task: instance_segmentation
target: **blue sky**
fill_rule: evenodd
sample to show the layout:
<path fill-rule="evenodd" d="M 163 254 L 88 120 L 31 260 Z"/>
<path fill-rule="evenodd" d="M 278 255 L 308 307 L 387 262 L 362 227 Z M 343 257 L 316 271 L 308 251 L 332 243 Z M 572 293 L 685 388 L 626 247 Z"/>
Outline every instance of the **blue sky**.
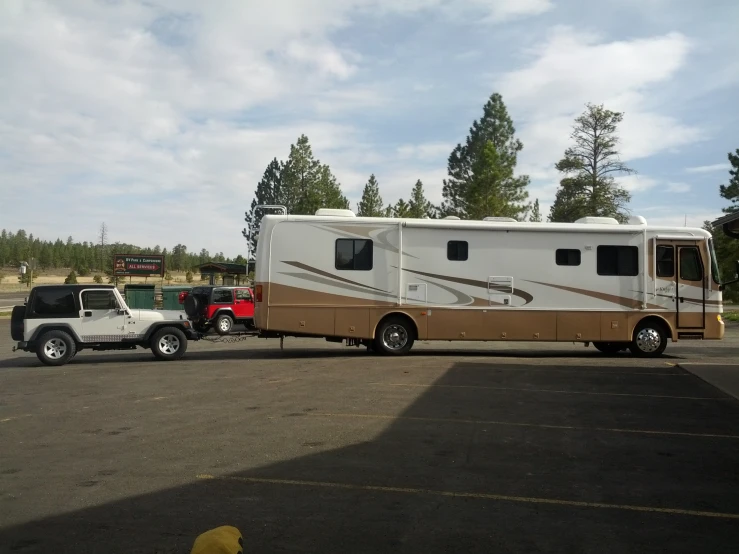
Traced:
<path fill-rule="evenodd" d="M 25 229 L 43 237 L 94 240 L 101 221 L 107 222 L 112 240 L 170 247 L 178 243 L 234 256 L 246 250 L 240 232 L 256 184 L 271 158 L 284 159 L 300 133 L 308 134 L 316 157 L 333 168 L 354 208 L 369 174 L 376 173 L 385 202 L 407 197 L 417 178 L 423 179 L 430 200 L 439 202 L 448 154 L 465 136 L 490 94 L 501 92 L 524 146 L 517 171 L 531 176 L 530 194 L 548 212 L 559 178 L 553 166 L 566 148 L 573 118 L 591 101 L 625 113 L 621 128 L 622 156 L 639 174 L 622 180 L 632 193 L 631 211 L 655 222 L 696 225 L 720 215 L 719 184 L 728 182 L 727 152 L 739 148 L 739 59 L 739 3 L 731 1 L 635 0 L 273 0 L 267 3 L 248 0 L 62 1 L 4 0 L 0 12 L 0 228 Z"/>

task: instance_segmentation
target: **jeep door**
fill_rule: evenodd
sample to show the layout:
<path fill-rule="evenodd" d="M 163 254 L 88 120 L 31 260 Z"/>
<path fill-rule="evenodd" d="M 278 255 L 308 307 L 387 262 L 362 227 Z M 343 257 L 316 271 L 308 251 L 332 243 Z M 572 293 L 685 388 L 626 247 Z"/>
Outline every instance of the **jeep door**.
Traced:
<path fill-rule="evenodd" d="M 90 289 L 81 291 L 80 295 L 81 299 L 81 337 L 84 342 L 117 342 L 122 340 L 125 335 L 127 316 L 118 312 L 120 307 L 113 290 L 109 289 Z"/>
<path fill-rule="evenodd" d="M 251 294 L 249 288 L 237 288 L 235 291 L 235 295 L 234 312 L 237 319 L 252 319 L 254 316 L 254 302 Z"/>

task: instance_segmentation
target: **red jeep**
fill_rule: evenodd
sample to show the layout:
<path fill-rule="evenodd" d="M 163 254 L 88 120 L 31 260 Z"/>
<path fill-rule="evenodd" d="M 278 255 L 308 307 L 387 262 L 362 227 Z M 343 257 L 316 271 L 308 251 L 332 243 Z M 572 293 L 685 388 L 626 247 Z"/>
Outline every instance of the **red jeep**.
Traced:
<path fill-rule="evenodd" d="M 193 324 L 193 328 L 205 334 L 212 326 L 219 335 L 228 335 L 236 323 L 243 324 L 249 329 L 253 329 L 254 307 L 254 296 L 251 288 L 240 286 L 199 286 L 179 294 L 179 301 L 184 304 L 185 312 Z"/>

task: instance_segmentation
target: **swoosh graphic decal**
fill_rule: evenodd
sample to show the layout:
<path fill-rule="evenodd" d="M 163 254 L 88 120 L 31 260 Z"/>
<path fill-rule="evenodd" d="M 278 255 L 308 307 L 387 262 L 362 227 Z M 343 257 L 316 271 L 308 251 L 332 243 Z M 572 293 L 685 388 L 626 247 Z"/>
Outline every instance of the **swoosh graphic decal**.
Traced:
<path fill-rule="evenodd" d="M 344 290 L 349 291 L 360 292 L 390 299 L 397 300 L 397 296 L 387 293 L 379 291 L 369 290 L 360 287 L 336 283 L 335 281 L 318 276 L 319 275 L 300 273 L 280 272 L 280 274 L 324 285 L 339 287 Z"/>
<path fill-rule="evenodd" d="M 282 263 L 320 275 L 338 281 L 371 290 L 387 294 L 391 294 L 389 292 L 366 285 L 337 276 L 325 271 L 307 265 L 300 262 L 290 261 L 282 261 Z"/>
<path fill-rule="evenodd" d="M 328 230 L 335 234 L 345 238 L 367 238 L 374 241 L 376 247 L 396 254 L 398 253 L 398 249 L 389 242 L 387 235 L 397 229 L 389 228 L 383 230 L 373 237 L 371 233 L 384 228 L 368 228 L 357 225 L 357 226 L 346 225 L 348 226 L 336 225 L 318 226 L 314 226 L 323 230 Z M 411 258 L 420 259 L 404 251 L 403 255 Z"/>
<path fill-rule="evenodd" d="M 639 300 L 594 291 L 561 285 L 558 285 L 542 282 L 526 280 L 528 282 L 537 284 L 598 299 L 621 305 L 627 307 L 635 309 L 641 307 L 641 301 Z M 665 309 L 664 307 L 657 305 L 647 303 L 647 307 L 651 309 Z"/>
<path fill-rule="evenodd" d="M 403 268 L 403 270 L 412 273 L 442 280 L 481 288 L 488 289 L 488 282 L 464 278 L 447 276 Z M 527 292 L 514 288 L 512 294 L 512 295 L 522 299 L 525 301 L 525 305 L 529 303 L 533 300 L 533 296 Z M 491 289 L 496 290 L 495 285 Z M 509 290 L 506 286 L 505 291 Z"/>

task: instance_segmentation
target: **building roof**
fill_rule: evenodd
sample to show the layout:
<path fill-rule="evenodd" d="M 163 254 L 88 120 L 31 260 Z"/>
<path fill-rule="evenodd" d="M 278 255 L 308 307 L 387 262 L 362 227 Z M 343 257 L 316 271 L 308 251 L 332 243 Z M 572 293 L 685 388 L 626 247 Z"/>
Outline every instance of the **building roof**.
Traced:
<path fill-rule="evenodd" d="M 208 262 L 197 267 L 201 273 L 221 273 L 241 275 L 247 274 L 246 267 L 244 264 L 239 264 L 219 262 Z M 253 269 L 254 263 L 253 259 L 249 264 L 250 269 Z"/>

